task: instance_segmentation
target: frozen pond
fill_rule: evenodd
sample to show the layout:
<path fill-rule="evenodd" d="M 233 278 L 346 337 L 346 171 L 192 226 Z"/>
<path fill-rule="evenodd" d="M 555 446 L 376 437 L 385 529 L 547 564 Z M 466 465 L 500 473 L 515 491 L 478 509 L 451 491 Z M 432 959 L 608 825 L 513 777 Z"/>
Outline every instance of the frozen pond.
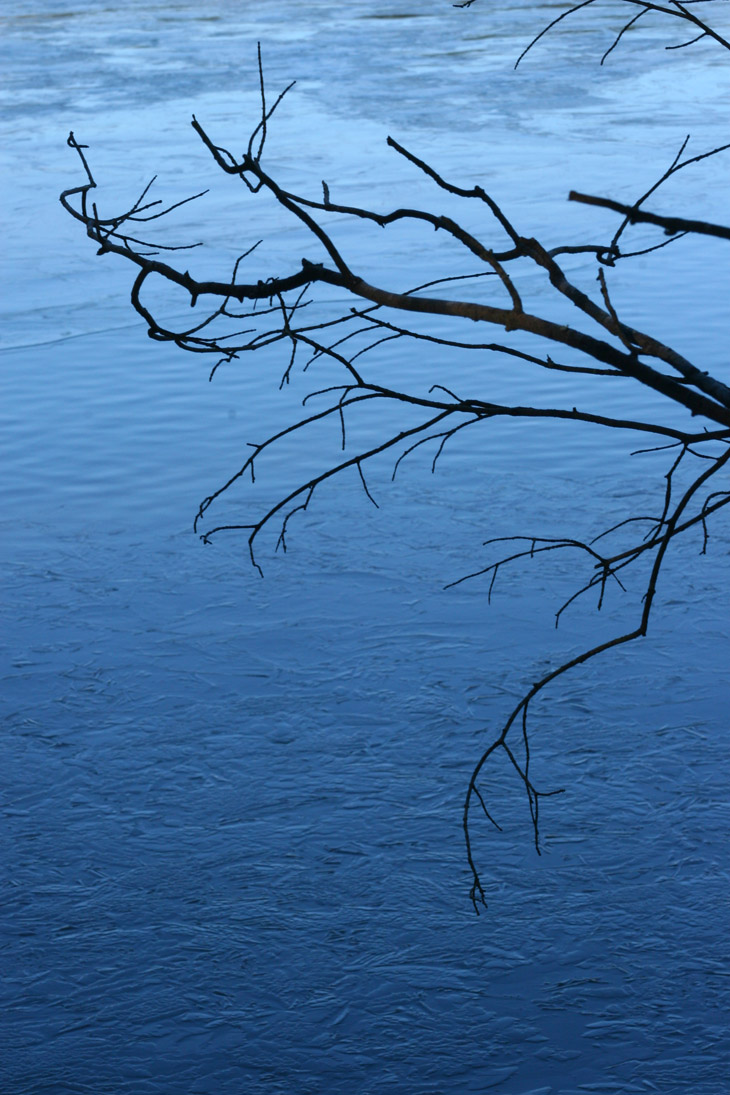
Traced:
<path fill-rule="evenodd" d="M 573 583 L 572 559 L 512 573 L 487 607 L 485 583 L 441 588 L 483 560 L 482 540 L 514 532 L 589 534 L 662 494 L 662 456 L 629 457 L 632 443 L 573 428 L 500 424 L 456 442 L 432 477 L 428 457 L 412 456 L 393 485 L 385 461 L 368 480 L 381 508 L 371 507 L 354 477 L 333 484 L 292 531 L 286 558 L 263 547 L 264 581 L 250 567 L 244 538 L 226 537 L 205 548 L 190 529 L 199 501 L 239 466 L 242 452 L 308 391 L 302 377 L 280 395 L 281 356 L 273 352 L 207 377 L 209 363 L 150 341 L 128 305 L 130 271 L 112 257 L 100 258 L 57 203 L 59 190 L 82 182 L 67 131 L 89 146 L 104 202 L 131 200 L 153 173 L 173 199 L 212 186 L 174 225 L 185 241 L 205 235 L 211 263 L 266 235 L 272 263 L 305 253 L 302 233 L 268 205 L 245 206 L 214 170 L 188 122 L 193 111 L 222 143 L 244 144 L 257 108 L 256 42 L 260 40 L 271 88 L 298 79 L 271 137 L 270 165 L 301 191 L 326 178 L 344 200 L 434 204 L 433 190 L 383 147 L 389 132 L 464 186 L 483 181 L 528 233 L 556 242 L 579 240 L 611 219 L 564 203 L 569 187 L 631 199 L 670 162 L 688 131 L 698 152 L 723 140 L 730 64 L 708 48 L 666 53 L 660 25 L 598 67 L 617 18 L 608 8 L 586 13 L 512 72 L 514 59 L 555 6 L 518 3 L 498 12 L 485 0 L 462 12 L 439 0 L 248 4 L 20 2 L 1 21 L 3 123 L 2 466 L 2 986 L 0 1091 L 9 1095 L 375 1095 L 640 1093 L 719 1095 L 730 1068 L 728 954 L 728 521 L 718 524 L 705 557 L 691 537 L 669 559 L 648 641 L 587 665 L 546 694 L 534 714 L 533 763 L 541 784 L 567 788 L 544 807 L 544 855 L 536 857 L 520 789 L 504 783 L 502 834 L 475 826 L 490 908 L 474 916 L 461 834 L 462 796 L 475 758 L 538 672 L 635 617 L 633 598 L 612 599 L 600 618 L 586 604 L 553 630 L 553 612 Z M 709 369 L 723 361 L 727 339 L 726 251 L 689 242 L 626 271 L 623 303 L 639 289 L 643 320 Z M 396 282 L 433 260 L 420 237 L 394 234 L 386 258 L 376 237 L 354 231 L 346 240 L 365 266 Z M 674 194 L 708 220 L 725 218 L 719 159 L 684 181 Z M 406 381 L 445 369 L 437 354 L 394 343 L 380 362 Z M 259 504 L 287 480 L 286 457 L 226 503 L 230 514 Z M 553 380 L 519 371 L 493 382 L 547 403 Z M 470 360 L 459 380 L 479 394 L 480 364 Z"/>

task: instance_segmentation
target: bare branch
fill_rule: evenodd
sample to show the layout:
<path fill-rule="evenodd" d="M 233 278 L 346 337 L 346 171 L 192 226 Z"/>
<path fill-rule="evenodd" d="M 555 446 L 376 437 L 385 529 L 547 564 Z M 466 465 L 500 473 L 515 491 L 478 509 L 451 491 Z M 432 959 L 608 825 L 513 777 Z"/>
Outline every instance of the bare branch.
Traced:
<path fill-rule="evenodd" d="M 568 200 L 616 212 L 623 218 L 608 244 L 552 240 L 549 246 L 518 228 L 515 216 L 478 184 L 464 187 L 390 136 L 387 145 L 450 199 L 449 214 L 403 204 L 385 210 L 338 203 L 328 182 L 321 181 L 321 199 L 287 189 L 262 164 L 272 118 L 292 83 L 269 104 L 260 47 L 258 57 L 260 107 L 244 153 L 239 157 L 215 142 L 195 116 L 191 124 L 215 166 L 243 184 L 246 201 L 264 192 L 309 240 L 308 255 L 266 270 L 257 241 L 242 241 L 240 255 L 219 279 L 197 276 L 179 265 L 178 250 L 201 245 L 172 245 L 139 238 L 133 225 L 161 220 L 202 193 L 165 205 L 149 198 L 154 176 L 125 212 L 102 216 L 86 147 L 70 133 L 68 143 L 80 160 L 83 183 L 61 193 L 61 205 L 84 229 L 100 255 L 113 255 L 132 264 L 131 302 L 152 339 L 215 358 L 209 377 L 247 354 L 282 345 L 279 387 L 321 371 L 287 424 L 248 447 L 237 471 L 201 502 L 193 526 L 207 544 L 223 531 L 246 531 L 251 564 L 263 575 L 256 553 L 264 529 L 274 531 L 276 549 L 286 553 L 294 516 L 307 512 L 319 488 L 335 477 L 356 472 L 367 499 L 379 507 L 366 478 L 368 463 L 388 455 L 394 479 L 406 457 L 428 448 L 433 473 L 448 443 L 468 428 L 502 418 L 561 421 L 650 436 L 664 464 L 655 517 L 628 513 L 586 541 L 574 536 L 508 536 L 484 542 L 507 553 L 449 584 L 485 577 L 490 601 L 500 571 L 570 550 L 588 569 L 555 613 L 555 626 L 582 596 L 595 590 L 600 611 L 610 587 L 626 594 L 629 573 L 646 576 L 635 626 L 593 646 L 541 676 L 527 690 L 473 768 L 464 803 L 463 824 L 474 908 L 486 901 L 472 842 L 470 805 L 500 831 L 480 781 L 489 758 L 500 752 L 523 785 L 538 853 L 541 800 L 561 791 L 539 789 L 534 780 L 529 731 L 532 703 L 552 682 L 598 655 L 646 635 L 664 558 L 672 542 L 695 527 L 705 552 L 712 518 L 730 503 L 725 474 L 730 457 L 730 386 L 656 337 L 625 322 L 614 305 L 618 260 L 658 250 L 686 233 L 730 240 L 730 228 L 684 215 L 663 216 L 643 210 L 644 203 L 676 173 L 730 149 L 727 144 L 685 159 L 687 137 L 669 166 L 633 205 L 571 191 Z M 319 471 L 299 473 L 294 485 L 256 513 L 201 529 L 213 507 L 233 486 L 243 486 L 283 443 L 305 441 L 322 423 L 331 421 L 336 431 L 335 451 L 322 450 Z M 359 255 L 334 232 L 343 221 L 370 232 L 400 223 L 429 232 L 427 281 L 400 286 L 395 275 L 363 277 Z M 370 364 L 391 365 L 384 347 L 400 339 L 452 357 L 470 354 L 469 385 L 445 367 L 438 384 L 424 374 L 405 385 Z M 602 64 L 632 28 L 649 14 L 670 17 L 692 27 L 693 43 L 705 38 L 730 50 L 730 44 L 681 1 L 622 0 L 631 7 L 601 59 Z M 563 376 L 544 406 L 498 398 L 514 362 Z M 618 378 L 631 394 L 646 388 L 662 397 L 668 416 L 624 418 L 605 413 L 604 382 Z M 158 315 L 154 286 L 176 286 L 193 309 L 192 320 L 177 326 Z M 619 246 L 630 225 L 652 223 L 669 237 L 651 247 L 628 253 Z M 526 47 L 516 64 L 557 24 L 600 0 L 583 0 L 557 15 Z M 583 274 L 571 276 L 569 255 L 595 265 L 597 288 L 583 289 Z M 367 414 L 378 427 L 378 442 L 354 445 L 355 428 Z M 565 381 L 570 375 L 583 377 L 579 399 Z M 255 255 L 255 272 L 240 280 L 243 263 Z M 484 370 L 474 379 L 475 354 L 484 356 Z M 451 274 L 453 253 L 464 263 L 462 273 Z M 449 252 L 449 262 L 439 266 L 440 247 Z M 476 212 L 485 225 L 466 228 Z M 385 271 L 400 268 L 384 254 Z M 696 421 L 685 427 L 678 408 Z M 469 9 L 475 0 L 454 5 Z"/>
<path fill-rule="evenodd" d="M 608 198 L 589 195 L 574 191 L 569 191 L 568 200 L 594 206 L 606 208 L 619 213 L 626 217 L 628 224 L 649 223 L 663 228 L 667 234 L 692 233 L 712 236 L 723 239 L 730 239 L 730 227 L 684 217 L 658 215 L 638 208 L 638 204 L 631 206 Z M 723 150 L 729 146 L 724 146 L 716 151 Z"/>

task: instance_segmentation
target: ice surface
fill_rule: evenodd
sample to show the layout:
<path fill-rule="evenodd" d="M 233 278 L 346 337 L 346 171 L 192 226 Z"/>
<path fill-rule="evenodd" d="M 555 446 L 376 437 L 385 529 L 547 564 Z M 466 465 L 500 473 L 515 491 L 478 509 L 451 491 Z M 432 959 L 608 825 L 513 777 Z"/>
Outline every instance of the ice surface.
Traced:
<path fill-rule="evenodd" d="M 129 270 L 93 251 L 58 205 L 57 192 L 82 180 L 65 139 L 70 128 L 86 144 L 110 209 L 159 173 L 160 194 L 179 197 L 212 184 L 211 195 L 181 212 L 174 229 L 187 240 L 204 234 L 212 266 L 264 235 L 275 265 L 307 243 L 270 205 L 247 206 L 226 180 L 217 180 L 188 123 L 194 111 L 222 143 L 244 141 L 257 105 L 255 50 L 260 39 L 271 86 L 298 79 L 271 137 L 271 164 L 301 190 L 327 180 L 347 199 L 438 204 L 441 198 L 383 145 L 389 132 L 459 182 L 487 184 L 527 233 L 560 242 L 611 222 L 564 203 L 569 186 L 631 198 L 667 164 L 690 129 L 698 151 L 720 140 L 729 76 L 710 51 L 666 53 L 659 25 L 598 69 L 616 15 L 588 12 L 512 73 L 513 60 L 552 5 L 476 6 L 461 13 L 441 1 L 326 3 L 63 3 L 17 2 L 0 20 L 3 59 L 4 291 L 1 306 L 4 642 L 2 650 L 3 992 L 0 1089 L 13 1095 L 239 1095 L 247 1093 L 568 1095 L 596 1091 L 719 1094 L 728 1073 L 727 647 L 727 521 L 703 558 L 689 540 L 669 561 L 649 641 L 584 668 L 545 696 L 534 716 L 533 761 L 541 785 L 568 788 L 544 807 L 544 856 L 533 854 L 525 802 L 508 780 L 492 788 L 506 832 L 477 829 L 491 907 L 477 920 L 469 905 L 459 817 L 466 779 L 480 748 L 539 669 L 631 618 L 635 602 L 612 597 L 601 619 L 586 605 L 554 630 L 552 612 L 574 580 L 573 559 L 505 576 L 488 608 L 483 584 L 440 588 L 483 558 L 482 540 L 512 532 L 588 532 L 661 495 L 663 463 L 585 430 L 501 424 L 453 447 L 435 477 L 415 454 L 392 486 L 389 465 L 373 471 L 374 510 L 353 478 L 324 492 L 292 533 L 286 559 L 265 548 L 262 583 L 235 537 L 205 549 L 189 530 L 197 504 L 307 389 L 302 378 L 281 394 L 276 354 L 221 371 L 211 386 L 202 362 L 148 341 L 128 306 Z M 728 316 L 722 252 L 686 243 L 672 261 L 643 259 L 616 289 L 619 300 L 709 368 L 724 362 Z M 431 236 L 393 232 L 388 245 L 354 230 L 347 241 L 363 266 L 402 284 L 431 259 Z M 666 202 L 699 202 L 707 219 L 722 218 L 719 159 L 683 181 Z M 451 359 L 386 346 L 377 367 L 408 380 L 441 377 Z M 287 454 L 229 502 L 234 511 L 261 505 L 291 474 Z M 507 396 L 549 400 L 553 382 L 519 370 L 490 380 Z M 484 362 L 471 358 L 453 382 L 479 389 Z M 305 460 L 324 460 L 334 439 L 322 433 Z"/>

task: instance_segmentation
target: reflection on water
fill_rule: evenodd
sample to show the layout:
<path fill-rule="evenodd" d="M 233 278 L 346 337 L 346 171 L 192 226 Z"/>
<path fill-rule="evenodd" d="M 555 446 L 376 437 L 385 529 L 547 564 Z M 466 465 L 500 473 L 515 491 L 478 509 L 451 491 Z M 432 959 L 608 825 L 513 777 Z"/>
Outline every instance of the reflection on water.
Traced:
<path fill-rule="evenodd" d="M 226 138 L 255 105 L 254 43 L 261 38 L 272 80 L 302 80 L 272 144 L 273 161 L 294 179 L 317 180 L 337 167 L 346 194 L 368 187 L 388 204 L 408 179 L 379 149 L 389 127 L 467 180 L 479 169 L 539 232 L 557 230 L 569 161 L 581 189 L 612 180 L 630 194 L 640 140 L 649 176 L 691 125 L 698 143 L 712 139 L 721 74 L 710 63 L 678 89 L 691 59 L 654 50 L 598 71 L 603 12 L 514 79 L 508 62 L 534 25 L 535 5 L 458 13 L 435 0 L 401 12 L 376 0 L 349 4 L 205 5 L 85 5 L 48 2 L 5 16 L 8 252 L 15 265 L 3 306 L 3 529 L 5 640 L 2 654 L 5 997 L 0 1089 L 14 1095 L 285 1092 L 663 1092 L 717 1095 L 727 1071 L 726 784 L 728 557 L 721 529 L 702 559 L 697 540 L 676 550 L 649 642 L 583 669 L 546 696 L 535 713 L 534 764 L 542 785 L 568 788 L 545 808 L 543 857 L 535 857 L 520 789 L 497 777 L 490 790 L 506 832 L 478 830 L 491 908 L 478 920 L 469 907 L 459 819 L 466 776 L 482 742 L 537 671 L 631 617 L 631 599 L 610 601 L 605 619 L 579 608 L 555 632 L 552 612 L 574 580 L 571 559 L 505 576 L 489 609 L 480 584 L 440 589 L 482 557 L 482 540 L 512 532 L 595 531 L 662 486 L 658 457 L 629 458 L 618 438 L 610 452 L 595 434 L 501 425 L 454 446 L 433 478 L 415 454 L 393 486 L 385 464 L 368 480 L 382 508 L 369 505 L 355 479 L 330 486 L 293 531 L 285 560 L 266 547 L 262 583 L 235 538 L 204 549 L 188 530 L 197 502 L 230 472 L 247 444 L 283 414 L 275 356 L 222 372 L 211 386 L 198 361 L 150 343 L 127 313 L 128 272 L 94 256 L 57 210 L 56 195 L 78 169 L 62 143 L 69 127 L 93 145 L 108 194 L 130 194 L 155 169 L 187 193 L 210 179 L 187 129 L 193 108 Z M 703 334 L 689 349 L 712 364 L 722 351 L 723 287 L 698 286 L 704 254 L 685 250 L 675 281 L 647 262 L 632 277 L 656 325 L 687 343 L 675 306 L 696 290 Z M 210 217 L 213 258 L 226 250 L 231 192 L 221 187 L 178 228 L 190 236 Z M 301 239 L 264 207 L 255 226 L 284 257 Z M 445 364 L 399 347 L 381 362 L 408 377 Z M 258 505 L 288 474 L 285 460 L 232 502 Z M 395 240 L 391 277 L 418 264 L 418 243 Z M 550 389 L 521 371 L 498 383 L 548 399 Z M 483 383 L 476 359 L 464 365 L 463 383 Z M 602 141 L 585 143 L 602 102 Z M 364 264 L 381 260 L 372 244 L 358 240 Z M 580 237 L 587 214 L 578 210 L 568 229 Z"/>

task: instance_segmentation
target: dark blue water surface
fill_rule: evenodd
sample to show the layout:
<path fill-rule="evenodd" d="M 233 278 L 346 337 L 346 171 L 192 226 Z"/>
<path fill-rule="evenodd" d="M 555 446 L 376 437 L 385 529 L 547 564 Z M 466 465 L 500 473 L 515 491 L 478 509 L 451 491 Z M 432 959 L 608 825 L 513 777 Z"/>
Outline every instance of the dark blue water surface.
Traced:
<path fill-rule="evenodd" d="M 90 149 L 105 208 L 116 212 L 157 171 L 161 196 L 181 197 L 212 183 L 211 195 L 181 211 L 173 229 L 183 241 L 206 237 L 201 263 L 215 267 L 264 235 L 270 264 L 309 252 L 303 233 L 267 204 L 246 205 L 226 180 L 217 181 L 188 124 L 194 111 L 224 143 L 243 144 L 256 110 L 255 44 L 260 39 L 271 84 L 300 80 L 271 138 L 270 168 L 303 190 L 327 177 L 343 199 L 437 204 L 443 199 L 383 146 L 389 131 L 465 186 L 483 180 L 530 232 L 554 242 L 606 231 L 611 218 L 564 205 L 569 186 L 633 197 L 665 167 L 690 129 L 698 152 L 721 140 L 728 63 L 708 49 L 664 53 L 668 38 L 658 23 L 598 68 L 617 16 L 589 11 L 513 74 L 512 61 L 552 6 L 478 4 L 463 12 L 437 0 L 402 7 L 379 0 L 348 3 L 17 3 L 2 15 L 4 278 L 1 337 L 3 513 L 2 780 L 2 1095 L 367 1095 L 645 1093 L 721 1095 L 730 1069 L 728 1045 L 728 523 L 718 522 L 704 557 L 698 535 L 669 555 L 649 639 L 582 668 L 547 692 L 532 715 L 535 781 L 567 792 L 544 803 L 543 856 L 535 856 L 525 796 L 498 764 L 484 784 L 505 831 L 474 825 L 490 908 L 477 918 L 469 901 L 460 812 L 470 768 L 523 690 L 542 670 L 635 620 L 642 588 L 639 575 L 597 615 L 581 604 L 554 630 L 554 610 L 576 586 L 575 558 L 505 572 L 488 607 L 484 582 L 441 588 L 486 560 L 482 540 L 515 532 L 588 535 L 632 512 L 652 512 L 662 495 L 665 455 L 629 456 L 635 440 L 552 424 L 497 423 L 454 441 L 433 477 L 425 450 L 406 461 L 393 485 L 387 460 L 370 469 L 371 506 L 356 475 L 330 484 L 291 528 L 287 556 L 274 553 L 275 533 L 259 547 L 264 580 L 251 568 L 243 536 L 203 545 L 190 529 L 197 505 L 318 381 L 300 374 L 279 394 L 283 357 L 275 350 L 221 370 L 209 386 L 207 363 L 149 341 L 128 307 L 130 273 L 109 256 L 101 261 L 57 203 L 58 191 L 83 180 L 64 139 L 71 128 Z M 615 300 L 707 368 L 723 368 L 727 342 L 726 253 L 710 244 L 687 243 L 642 261 L 615 282 Z M 409 384 L 442 383 L 533 403 L 592 399 L 587 383 L 465 360 L 398 343 L 385 345 L 372 367 Z M 351 229 L 342 238 L 365 270 L 391 284 L 454 271 L 460 261 L 423 234 L 370 235 Z M 243 520 L 338 447 L 326 430 L 278 454 L 215 515 Z M 666 198 L 719 218 L 725 166 L 711 160 Z M 601 405 L 620 414 L 653 413 L 656 403 L 616 387 Z"/>

